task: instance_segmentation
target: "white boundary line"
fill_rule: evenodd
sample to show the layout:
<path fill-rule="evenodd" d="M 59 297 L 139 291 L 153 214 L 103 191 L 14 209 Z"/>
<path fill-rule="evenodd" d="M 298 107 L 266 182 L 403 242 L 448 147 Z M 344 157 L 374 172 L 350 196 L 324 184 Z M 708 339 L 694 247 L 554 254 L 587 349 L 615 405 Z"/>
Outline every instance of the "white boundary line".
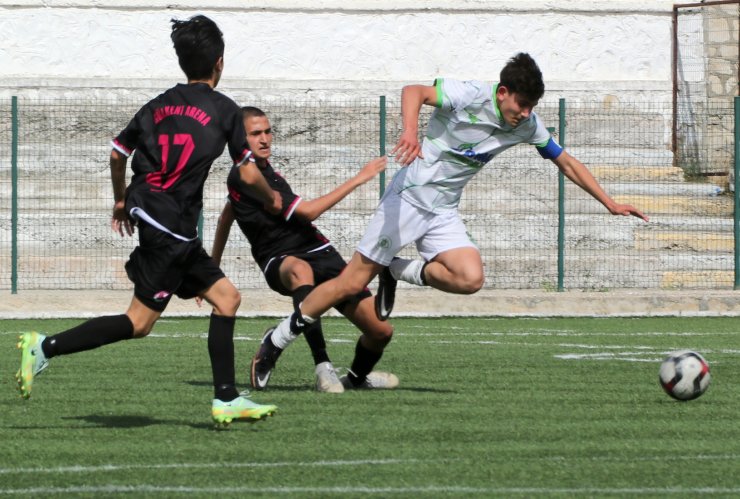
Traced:
<path fill-rule="evenodd" d="M 95 466 L 86 466 L 80 465 L 57 467 L 0 468 L 0 475 L 51 474 L 83 474 L 138 470 L 169 469 L 219 469 L 232 468 L 237 469 L 256 468 L 307 467 L 347 467 L 367 465 L 391 465 L 415 463 L 432 463 L 462 461 L 458 459 L 390 459 L 343 460 L 297 462 L 290 461 L 276 462 L 208 463 L 125 464 L 106 464 Z M 598 461 L 603 462 L 694 461 L 740 461 L 740 454 L 716 454 L 662 455 L 631 457 L 612 456 L 608 455 L 579 457 L 567 456 L 560 456 L 524 457 L 525 461 L 564 462 Z M 510 458 L 504 457 L 498 459 L 494 457 L 491 462 Z"/>
<path fill-rule="evenodd" d="M 421 462 L 433 462 L 437 460 L 400 459 L 374 459 L 369 460 L 345 460 L 302 462 L 276 462 L 272 463 L 258 462 L 232 463 L 184 463 L 150 464 L 141 465 L 133 464 L 118 465 L 110 464 L 95 466 L 72 466 L 49 468 L 42 467 L 26 468 L 0 468 L 0 474 L 75 473 L 87 473 L 135 470 L 140 469 L 187 469 L 260 468 L 285 467 L 333 467 L 367 465 L 388 465 Z"/>

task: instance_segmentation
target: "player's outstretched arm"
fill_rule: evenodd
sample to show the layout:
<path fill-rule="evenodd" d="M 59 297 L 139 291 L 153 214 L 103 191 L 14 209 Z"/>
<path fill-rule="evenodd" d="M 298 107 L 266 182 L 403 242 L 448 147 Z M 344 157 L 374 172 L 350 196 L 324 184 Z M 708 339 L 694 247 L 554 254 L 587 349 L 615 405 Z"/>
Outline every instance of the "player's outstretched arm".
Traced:
<path fill-rule="evenodd" d="M 229 237 L 231 227 L 235 219 L 233 208 L 230 202 L 227 202 L 222 210 L 221 215 L 219 216 L 212 249 L 211 254 L 212 259 L 219 265 L 221 261 L 224 249 Z"/>
<path fill-rule="evenodd" d="M 386 168 L 387 164 L 387 157 L 383 156 L 372 160 L 363 166 L 361 170 L 354 176 L 330 192 L 314 200 L 303 201 L 297 206 L 295 214 L 300 217 L 312 221 L 335 205 L 360 186 L 372 179 Z"/>
<path fill-rule="evenodd" d="M 396 156 L 396 162 L 403 166 L 407 166 L 418 157 L 423 158 L 421 147 L 418 138 L 418 123 L 421 106 L 425 104 L 428 105 L 436 106 L 437 102 L 437 95 L 435 86 L 415 85 L 408 85 L 403 88 L 401 100 L 403 130 L 398 142 L 390 154 Z"/>
<path fill-rule="evenodd" d="M 110 168 L 114 199 L 114 204 L 112 212 L 111 226 L 112 230 L 124 237 L 124 230 L 130 237 L 134 232 L 134 227 L 131 223 L 125 211 L 125 190 L 126 188 L 125 177 L 127 161 L 127 157 L 113 148 L 110 158 Z"/>
<path fill-rule="evenodd" d="M 282 209 L 282 197 L 271 188 L 262 174 L 259 170 L 255 163 L 250 162 L 246 162 L 239 167 L 240 177 L 242 181 L 252 188 L 254 192 L 258 195 L 263 203 L 265 209 L 270 213 L 275 214 L 279 214 Z"/>
<path fill-rule="evenodd" d="M 562 151 L 558 157 L 552 160 L 563 173 L 567 177 L 573 182 L 591 195 L 608 209 L 613 215 L 634 216 L 648 222 L 648 217 L 644 215 L 641 211 L 631 205 L 616 203 L 603 189 L 598 183 L 589 170 L 577 159 L 569 155 L 566 151 Z"/>

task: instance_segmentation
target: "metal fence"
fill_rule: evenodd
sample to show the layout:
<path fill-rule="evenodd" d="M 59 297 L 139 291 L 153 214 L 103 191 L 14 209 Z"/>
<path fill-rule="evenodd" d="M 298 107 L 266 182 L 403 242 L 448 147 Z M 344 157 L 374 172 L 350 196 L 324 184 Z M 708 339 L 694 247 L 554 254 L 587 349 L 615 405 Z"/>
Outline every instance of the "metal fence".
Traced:
<path fill-rule="evenodd" d="M 619 102 L 569 105 L 566 101 L 546 100 L 536 110 L 570 153 L 585 162 L 613 198 L 642 208 L 652 221 L 612 216 L 592 198 L 561 177 L 552 162 L 541 159 L 532 146 L 519 145 L 498 156 L 475 177 L 464 193 L 461 210 L 470 234 L 482 250 L 488 288 L 550 289 L 683 288 L 732 288 L 735 274 L 734 198 L 727 190 L 727 176 L 697 176 L 693 170 L 676 167 L 671 143 L 672 105 Z M 111 140 L 144 102 L 120 100 L 69 101 L 26 98 L 0 100 L 0 207 L 0 289 L 11 291 L 34 289 L 130 289 L 123 267 L 136 238 L 122 238 L 109 229 L 112 200 L 108 160 Z M 309 199 L 324 194 L 346 179 L 365 162 L 392 147 L 400 132 L 400 107 L 397 99 L 347 98 L 303 102 L 250 95 L 234 95 L 235 101 L 260 107 L 269 115 L 275 132 L 273 165 L 288 179 L 296 192 Z M 382 188 L 380 180 L 362 187 L 315 222 L 344 256 L 350 257 L 376 205 Z M 248 244 L 235 225 L 223 259 L 223 269 L 239 288 L 266 288 L 265 282 L 250 255 Z M 205 189 L 202 237 L 210 249 L 218 215 L 226 198 L 225 181 L 230 162 L 224 156 L 215 163 Z M 715 137 L 709 126 L 694 146 L 719 151 L 730 165 L 736 163 L 735 138 L 723 132 Z M 731 103 L 708 103 L 704 112 L 727 121 L 738 130 Z M 399 167 L 392 164 L 383 180 L 389 180 Z M 420 131 L 429 115 L 426 110 L 420 120 Z M 415 255 L 413 247 L 403 253 Z"/>

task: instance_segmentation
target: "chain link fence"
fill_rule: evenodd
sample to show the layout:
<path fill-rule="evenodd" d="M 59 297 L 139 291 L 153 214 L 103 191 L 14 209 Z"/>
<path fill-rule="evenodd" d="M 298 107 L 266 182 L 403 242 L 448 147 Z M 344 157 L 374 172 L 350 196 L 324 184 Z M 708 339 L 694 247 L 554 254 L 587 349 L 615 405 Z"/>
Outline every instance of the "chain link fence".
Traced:
<path fill-rule="evenodd" d="M 700 288 L 717 289 L 732 287 L 734 266 L 733 197 L 727 191 L 727 176 L 703 176 L 676 166 L 671 141 L 672 108 L 670 104 L 616 101 L 607 106 L 602 102 L 560 106 L 558 101 L 544 100 L 536 110 L 569 152 L 585 163 L 614 199 L 636 205 L 652 218 L 648 224 L 634 218 L 612 216 L 591 197 L 567 181 L 561 190 L 558 169 L 525 144 L 511 148 L 489 163 L 465 189 L 460 211 L 484 258 L 487 288 L 534 289 Z M 111 141 L 144 102 L 117 99 L 81 101 L 21 97 L 14 114 L 11 99 L 0 100 L 0 251 L 0 289 L 131 289 L 123 267 L 137 239 L 117 236 L 110 228 L 112 197 L 108 161 Z M 260 107 L 269 115 L 275 132 L 272 163 L 305 199 L 316 198 L 340 184 L 386 147 L 389 151 L 400 134 L 400 102 L 389 97 L 382 112 L 379 97 L 297 101 L 256 95 L 232 95 L 238 103 Z M 399 166 L 391 164 L 384 179 L 367 183 L 315 222 L 346 258 L 351 256 L 380 197 L 382 180 L 388 182 Z M 225 273 L 242 289 L 268 289 L 243 237 L 235 225 L 222 260 Z M 226 197 L 225 179 L 231 164 L 226 155 L 215 162 L 205 188 L 202 234 L 206 249 L 211 247 L 216 221 Z M 734 161 L 732 137 L 722 132 L 715 138 L 710 127 L 694 147 L 720 149 L 729 165 Z M 732 107 L 711 102 L 703 112 L 733 121 Z M 426 107 L 419 122 L 422 131 L 430 112 Z M 415 248 L 406 248 L 403 254 L 415 256 Z"/>

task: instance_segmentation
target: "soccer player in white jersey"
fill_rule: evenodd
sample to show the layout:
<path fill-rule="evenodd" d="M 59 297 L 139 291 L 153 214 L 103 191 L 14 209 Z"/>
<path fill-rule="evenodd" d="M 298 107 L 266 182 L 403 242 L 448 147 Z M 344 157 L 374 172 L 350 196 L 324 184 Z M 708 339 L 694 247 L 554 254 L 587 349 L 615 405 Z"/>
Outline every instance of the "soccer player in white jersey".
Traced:
<path fill-rule="evenodd" d="M 351 260 L 341 275 L 318 286 L 305 298 L 297 312 L 278 325 L 272 335 L 294 335 L 315 321 L 334 304 L 362 290 L 376 275 L 380 275 L 375 310 L 381 319 L 386 319 L 392 310 L 397 280 L 428 286 L 451 293 L 470 294 L 477 292 L 485 280 L 480 251 L 469 238 L 457 209 L 464 186 L 480 169 L 501 152 L 519 143 L 533 144 L 542 157 L 550 160 L 573 182 L 594 197 L 612 214 L 648 219 L 641 211 L 631 205 L 618 203 L 608 196 L 585 166 L 557 144 L 533 110 L 544 93 L 542 74 L 535 61 L 527 53 L 520 53 L 509 60 L 501 72 L 498 84 L 437 78 L 432 86 L 412 85 L 402 88 L 402 135 L 391 153 L 403 167 L 393 178 Z M 418 119 L 421 105 L 435 106 L 422 146 L 418 140 Z M 410 260 L 394 257 L 402 248 L 414 242 L 422 260 Z M 365 346 L 370 360 L 374 354 L 378 359 L 383 347 L 366 338 Z M 356 387 L 367 386 L 362 374 L 349 371 L 348 380 Z"/>

